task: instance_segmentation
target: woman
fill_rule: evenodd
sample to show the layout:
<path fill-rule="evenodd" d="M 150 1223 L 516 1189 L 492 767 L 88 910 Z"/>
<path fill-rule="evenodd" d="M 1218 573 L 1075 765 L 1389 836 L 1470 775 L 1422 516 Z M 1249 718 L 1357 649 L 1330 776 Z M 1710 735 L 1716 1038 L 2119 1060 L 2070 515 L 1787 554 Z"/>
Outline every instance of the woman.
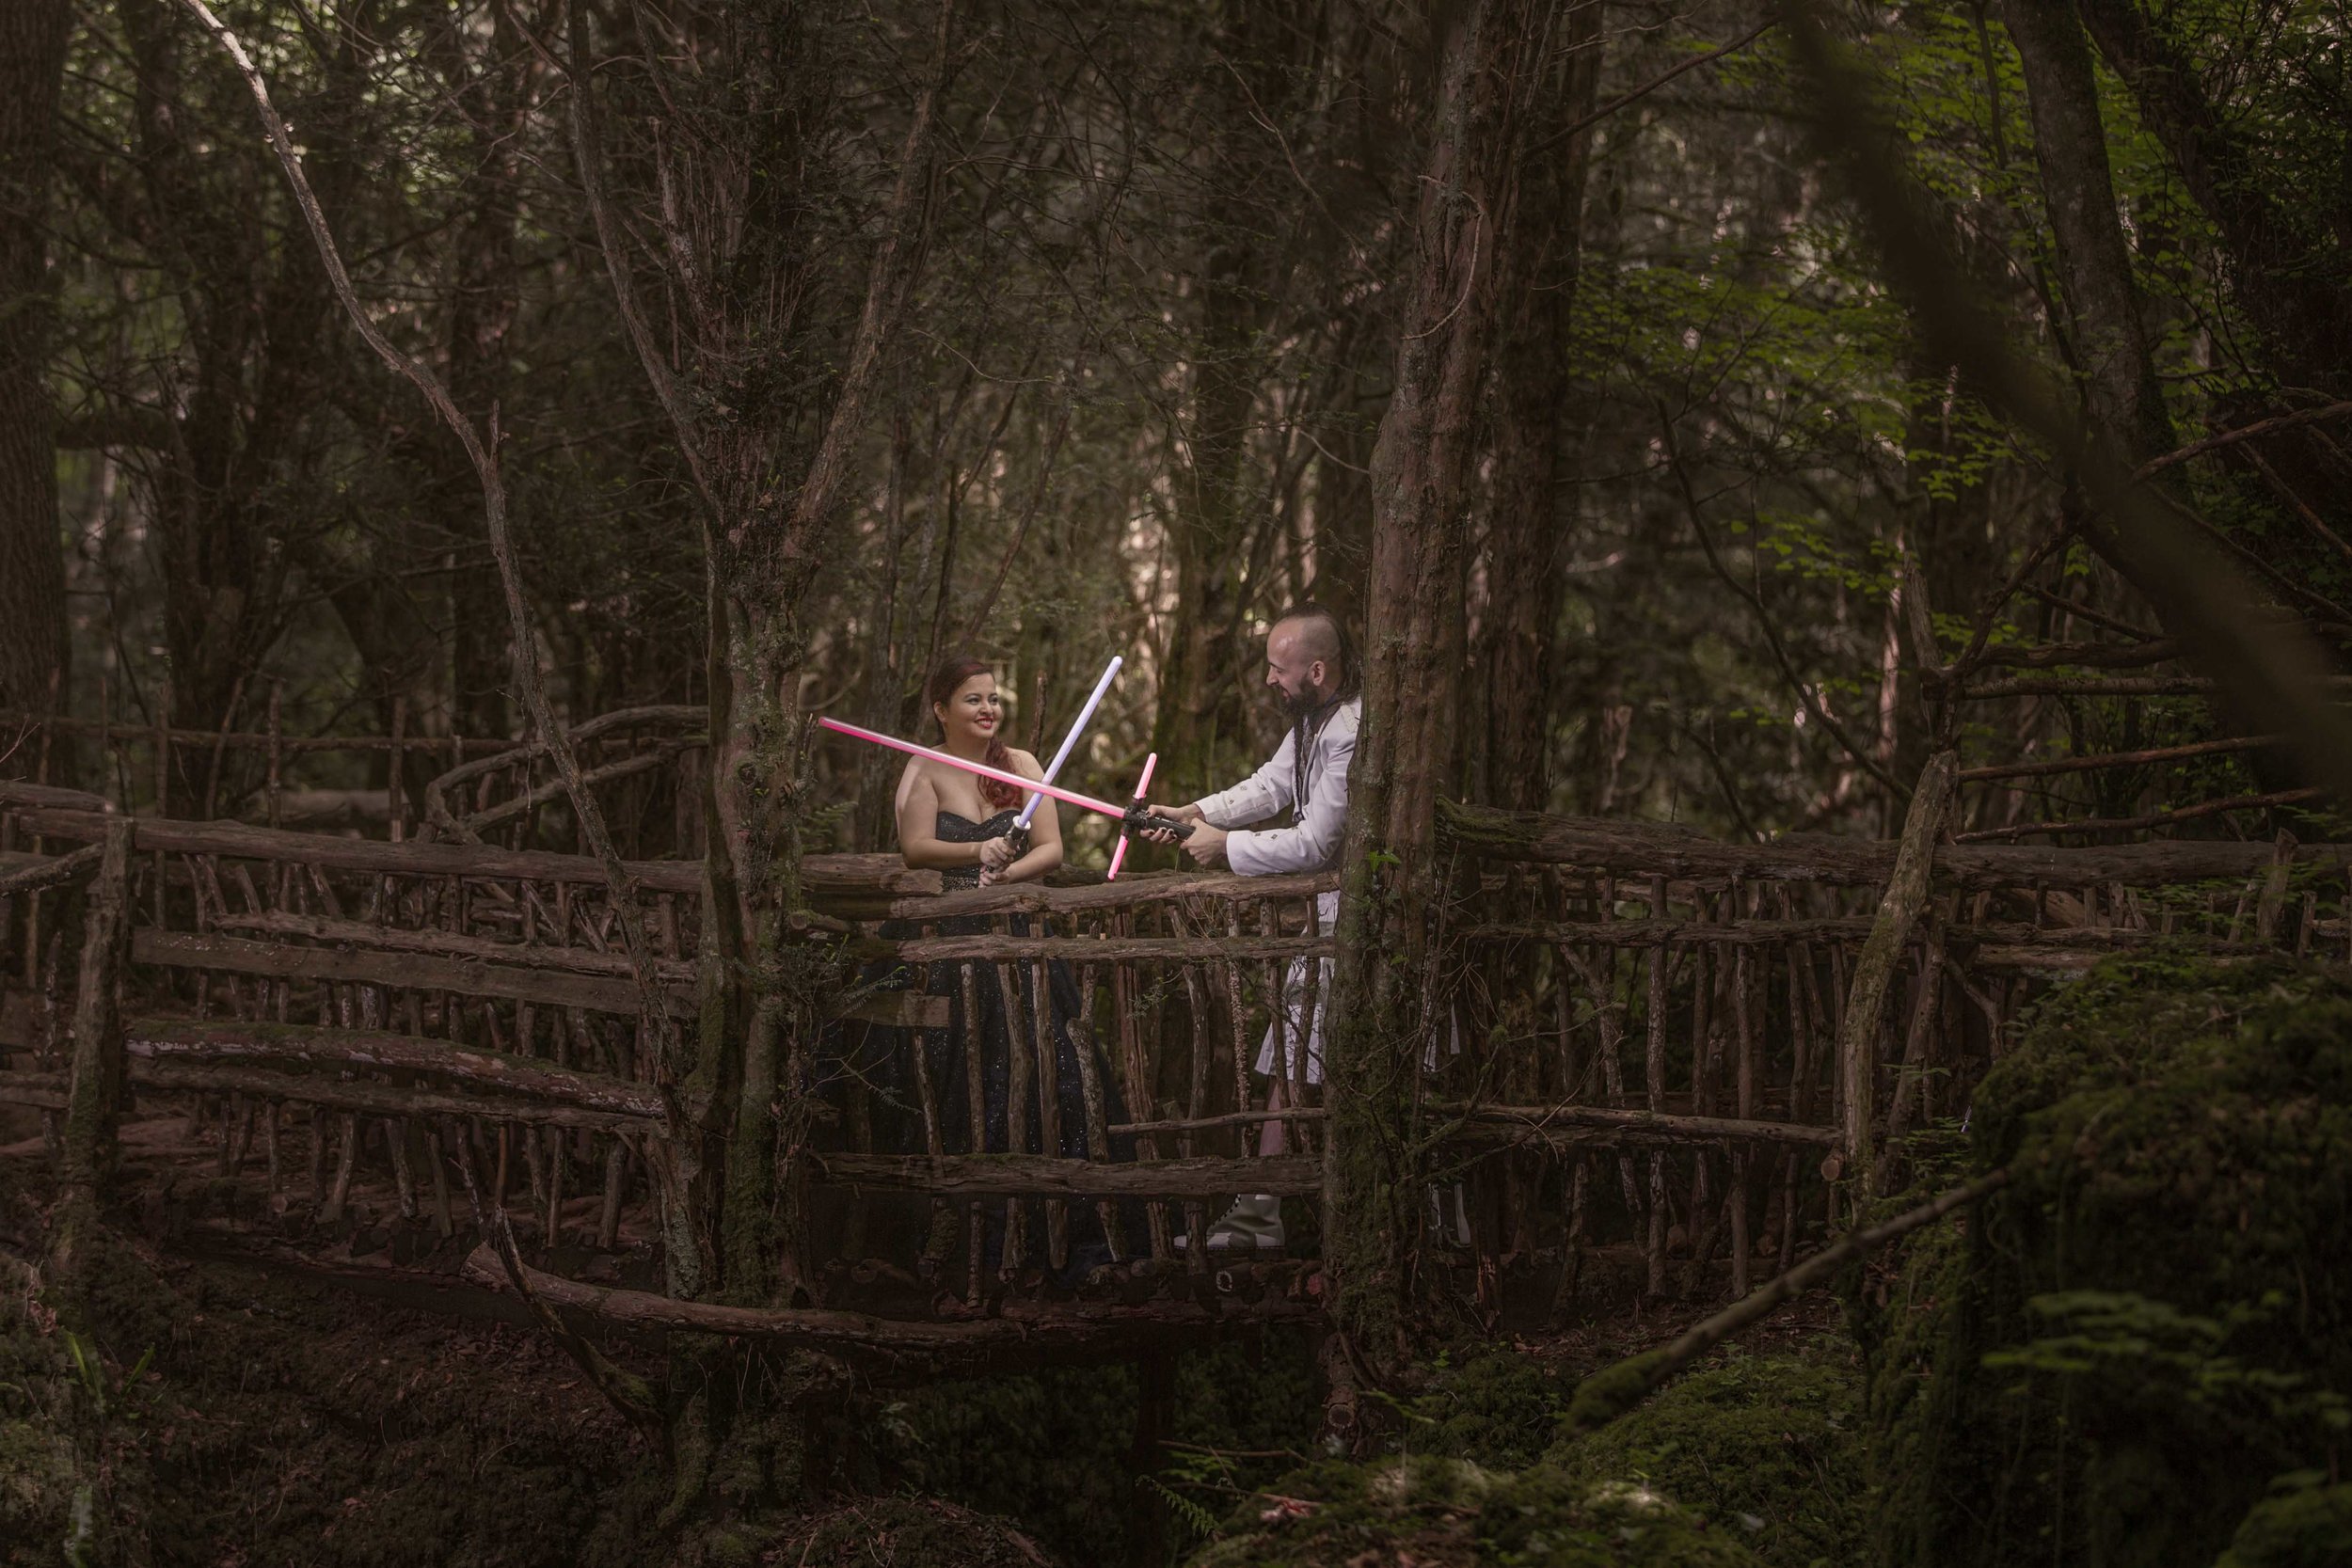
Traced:
<path fill-rule="evenodd" d="M 1012 786 L 922 758 L 910 757 L 897 793 L 897 818 L 903 858 L 910 867 L 943 870 L 950 886 L 1037 879 L 1061 865 L 1063 855 L 1057 812 L 1052 800 L 1043 801 L 1032 819 L 1025 853 L 1011 833 L 1024 795 Z M 954 657 L 936 669 L 927 688 L 931 710 L 943 732 L 939 751 L 1041 781 L 1043 771 L 1030 752 L 1009 748 L 1002 737 L 1003 707 L 993 672 L 980 660 Z"/>
<path fill-rule="evenodd" d="M 1011 1152 L 1009 1112 L 1016 1051 L 1027 1065 L 1023 1151 L 1085 1159 L 1089 1153 L 1079 1040 L 1071 1027 L 1081 1007 L 1077 985 L 1065 962 L 1048 962 L 1046 1013 L 1055 1059 L 1053 1087 L 1058 1136 L 1051 1149 L 1041 1138 L 1042 1080 L 1036 1058 L 1034 964 L 973 965 L 969 990 L 980 1015 L 980 1083 L 985 1141 L 973 1142 L 963 964 L 945 960 L 929 965 L 923 990 L 950 999 L 951 1027 L 924 1032 L 919 1042 L 938 1113 L 942 1148 L 947 1152 Z M 1013 830 L 1025 792 L 924 758 L 910 758 L 898 788 L 897 817 L 903 859 L 910 867 L 942 870 L 948 890 L 1037 879 L 1062 864 L 1063 844 L 1055 802 L 1041 801 L 1023 843 Z M 991 668 L 976 658 L 951 658 L 934 671 L 926 691 L 941 734 L 937 750 L 1036 780 L 1043 776 L 1035 756 L 1005 743 L 1003 701 Z M 1073 1275 L 1114 1255 L 1090 1205 L 1072 1204 L 1068 1268 Z M 1087 1037 L 1108 1126 L 1127 1120 L 1123 1099 L 1096 1041 Z M 1047 1236 L 1035 1204 L 1022 1253 L 1026 1263 L 1046 1260 Z M 986 934 L 990 917 L 970 916 L 939 922 L 941 936 Z M 920 1118 L 904 1134 L 908 1147 L 919 1148 L 929 1138 Z M 1131 1136 L 1111 1139 L 1113 1159 L 1133 1159 Z M 883 933 L 903 939 L 919 934 L 909 925 L 892 925 Z M 992 1222 L 988 1256 L 998 1257 L 1001 1237 Z M 1028 922 L 1014 915 L 1013 934 L 1027 935 Z M 1133 1256 L 1122 1236 L 1116 1256 Z M 998 1223 L 1004 1209 L 992 1203 Z"/>

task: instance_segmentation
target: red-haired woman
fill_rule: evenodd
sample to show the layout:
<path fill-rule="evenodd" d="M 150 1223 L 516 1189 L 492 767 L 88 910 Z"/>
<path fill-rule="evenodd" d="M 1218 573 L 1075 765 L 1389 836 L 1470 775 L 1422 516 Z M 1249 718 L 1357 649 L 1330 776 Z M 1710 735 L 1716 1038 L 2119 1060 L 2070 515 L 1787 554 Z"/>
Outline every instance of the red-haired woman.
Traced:
<path fill-rule="evenodd" d="M 908 759 L 897 794 L 897 819 L 903 857 L 910 866 L 945 871 L 950 885 L 1033 879 L 1059 867 L 1064 856 L 1055 803 L 1043 801 L 1032 820 L 1025 852 L 1009 836 L 1024 795 L 1009 785 L 917 757 Z M 932 673 L 927 691 L 932 715 L 942 730 L 939 751 L 1040 780 L 1043 770 L 1030 752 L 1009 747 L 1002 736 L 1003 704 L 993 671 L 982 660 L 949 658 Z"/>
<path fill-rule="evenodd" d="M 1108 1126 L 1128 1119 L 1118 1082 L 1095 1040 L 1071 1028 L 1079 1012 L 1080 995 L 1069 966 L 1056 959 L 1047 964 L 1046 1008 L 1054 1056 L 1050 1085 L 1037 1049 L 1035 965 L 977 963 L 968 990 L 980 1011 L 982 1051 L 977 1080 L 984 1140 L 971 1140 L 975 1082 L 966 1053 L 965 980 L 957 962 L 934 962 L 925 977 L 925 990 L 950 1000 L 951 1027 L 923 1032 L 919 1041 L 937 1109 L 941 1147 L 947 1152 L 1025 1152 L 1085 1159 L 1089 1154 L 1086 1101 L 1078 1052 L 1090 1051 Z M 897 817 L 903 858 L 909 866 L 942 870 L 950 888 L 1034 879 L 1062 864 L 1063 846 L 1056 804 L 1044 800 L 1033 817 L 1025 847 L 1011 836 L 1025 792 L 938 763 L 911 757 L 898 788 Z M 937 750 L 1031 778 L 1042 778 L 1036 758 L 1005 743 L 1003 705 L 992 669 L 978 659 L 952 658 L 934 671 L 926 692 L 941 733 Z M 1024 1261 L 1075 1272 L 1109 1257 L 1131 1256 L 1125 1236 L 1105 1237 L 1098 1219 L 1073 1205 L 1067 1259 L 1051 1258 L 1045 1227 L 1034 1217 L 1025 1222 Z M 1008 1127 L 1016 1052 L 1025 1068 L 1024 1148 L 1013 1149 Z M 977 935 L 991 929 L 986 916 L 940 921 L 942 935 Z M 1058 1135 L 1050 1148 L 1041 1133 L 1049 1092 Z M 1133 1138 L 1121 1135 L 1110 1143 L 1113 1159 L 1133 1159 Z M 1002 1232 L 992 1223 L 991 1259 L 1001 1257 Z M 943 1238 L 935 1235 L 926 1260 L 936 1259 Z M 1012 917 L 1014 934 L 1027 934 L 1026 921 Z M 910 1125 L 908 1142 L 929 1137 Z"/>

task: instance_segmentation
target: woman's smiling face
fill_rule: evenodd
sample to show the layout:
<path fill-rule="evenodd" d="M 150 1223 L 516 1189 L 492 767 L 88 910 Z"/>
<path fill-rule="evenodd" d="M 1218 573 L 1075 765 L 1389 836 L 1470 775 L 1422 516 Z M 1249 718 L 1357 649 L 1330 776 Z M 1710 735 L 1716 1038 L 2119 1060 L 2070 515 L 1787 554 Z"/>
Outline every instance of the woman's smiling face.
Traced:
<path fill-rule="evenodd" d="M 954 750 L 960 741 L 975 749 L 982 749 L 996 736 L 1003 720 L 1002 702 L 993 674 L 983 673 L 971 676 L 960 686 L 947 703 L 933 706 L 949 749 Z"/>

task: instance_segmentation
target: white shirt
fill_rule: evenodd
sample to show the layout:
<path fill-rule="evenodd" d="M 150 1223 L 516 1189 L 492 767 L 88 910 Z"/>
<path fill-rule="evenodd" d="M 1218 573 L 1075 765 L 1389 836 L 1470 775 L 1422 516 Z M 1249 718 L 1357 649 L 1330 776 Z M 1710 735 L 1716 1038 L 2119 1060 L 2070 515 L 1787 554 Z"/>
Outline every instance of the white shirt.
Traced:
<path fill-rule="evenodd" d="M 1296 725 L 1287 732 L 1273 757 L 1243 783 L 1196 802 L 1210 825 L 1230 830 L 1270 819 L 1297 804 L 1299 819 L 1293 825 L 1249 832 L 1231 832 L 1226 847 L 1230 869 L 1244 876 L 1321 871 L 1336 863 L 1343 846 L 1347 800 L 1347 777 L 1360 721 L 1361 698 L 1350 698 L 1338 705 L 1310 741 L 1305 774 L 1305 801 L 1295 801 Z"/>

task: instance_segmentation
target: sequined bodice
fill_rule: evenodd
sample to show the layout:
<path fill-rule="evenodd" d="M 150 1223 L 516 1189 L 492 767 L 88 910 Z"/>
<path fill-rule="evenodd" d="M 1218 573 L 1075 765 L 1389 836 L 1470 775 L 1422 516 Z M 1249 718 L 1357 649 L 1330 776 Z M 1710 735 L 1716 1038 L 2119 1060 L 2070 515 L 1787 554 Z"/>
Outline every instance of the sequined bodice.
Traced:
<path fill-rule="evenodd" d="M 944 843 L 978 843 L 1005 836 L 1011 832 L 1019 811 L 1008 807 L 977 823 L 959 813 L 943 809 L 936 814 L 935 835 Z M 977 886 L 978 867 L 950 869 L 944 873 L 945 884 L 950 887 Z"/>

